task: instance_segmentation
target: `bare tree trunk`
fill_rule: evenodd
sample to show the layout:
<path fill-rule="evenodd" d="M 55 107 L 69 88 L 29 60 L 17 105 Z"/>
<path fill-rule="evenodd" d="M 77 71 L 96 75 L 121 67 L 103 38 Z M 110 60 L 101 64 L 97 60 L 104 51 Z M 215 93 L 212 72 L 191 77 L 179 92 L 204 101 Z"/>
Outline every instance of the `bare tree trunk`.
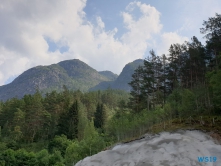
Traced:
<path fill-rule="evenodd" d="M 198 101 L 196 96 L 196 100 L 195 100 L 197 108 L 197 113 L 198 111 Z"/>

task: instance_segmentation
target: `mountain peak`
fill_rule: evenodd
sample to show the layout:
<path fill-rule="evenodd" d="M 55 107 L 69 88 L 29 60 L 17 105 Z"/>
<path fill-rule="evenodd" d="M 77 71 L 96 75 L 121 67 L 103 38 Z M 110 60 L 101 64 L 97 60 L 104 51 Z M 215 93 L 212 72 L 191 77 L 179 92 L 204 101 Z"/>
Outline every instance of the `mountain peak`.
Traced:
<path fill-rule="evenodd" d="M 115 79 L 119 76 L 118 75 L 113 73 L 113 72 L 107 70 L 105 71 L 99 71 L 99 75 L 100 74 L 106 77 L 110 80 L 112 81 L 117 80 Z"/>
<path fill-rule="evenodd" d="M 116 80 L 112 81 L 102 82 L 97 85 L 89 90 L 96 90 L 100 89 L 103 90 L 108 88 L 109 87 L 113 89 L 119 89 L 124 90 L 129 92 L 131 88 L 129 88 L 131 87 L 127 84 L 131 81 L 132 75 L 133 74 L 135 69 L 139 66 L 142 66 L 144 60 L 142 59 L 138 59 L 136 60 L 125 65 L 125 66 L 120 74 L 117 78 Z"/>
<path fill-rule="evenodd" d="M 0 87 L 0 100 L 4 101 L 11 98 L 15 97 L 22 98 L 26 94 L 34 94 L 37 88 L 40 91 L 44 94 L 53 90 L 59 91 L 63 90 L 63 85 L 65 85 L 68 89 L 86 91 L 90 88 L 98 84 L 103 81 L 111 81 L 108 78 L 98 73 L 97 71 L 78 59 L 68 60 L 62 61 L 58 63 L 47 66 L 37 66 L 30 69 L 24 72 L 20 75 L 11 83 Z"/>
<path fill-rule="evenodd" d="M 84 92 L 89 90 L 96 90 L 100 89 L 101 90 L 106 89 L 109 87 L 113 89 L 119 89 L 127 91 L 130 91 L 130 86 L 127 84 L 131 81 L 131 77 L 135 70 L 138 66 L 143 65 L 143 59 L 138 59 L 125 65 L 125 66 L 119 76 L 115 74 L 110 71 L 101 71 L 99 72 L 94 69 L 85 63 L 78 59 L 72 59 L 70 60 L 65 60 L 58 63 L 47 66 L 38 66 L 31 68 L 20 75 L 12 82 L 6 85 L 0 87 L 0 100 L 4 101 L 11 98 L 15 97 L 22 98 L 26 94 L 31 94 L 35 93 L 37 89 L 44 94 L 53 90 L 59 91 L 63 90 L 63 84 L 69 89 L 74 90 L 80 90 Z"/>

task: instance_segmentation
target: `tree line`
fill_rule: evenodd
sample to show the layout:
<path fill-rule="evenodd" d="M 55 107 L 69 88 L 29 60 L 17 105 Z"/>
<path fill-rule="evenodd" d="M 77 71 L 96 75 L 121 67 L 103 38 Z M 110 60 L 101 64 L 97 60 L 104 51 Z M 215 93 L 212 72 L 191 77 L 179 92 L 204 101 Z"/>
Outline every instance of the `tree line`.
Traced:
<path fill-rule="evenodd" d="M 54 165 L 50 158 L 55 155 L 58 155 L 63 160 L 58 162 L 64 163 L 75 162 L 85 157 L 96 153 L 110 145 L 112 141 L 109 137 L 105 135 L 106 127 L 108 124 L 108 120 L 115 114 L 115 110 L 121 107 L 121 103 L 126 103 L 129 97 L 129 93 L 119 90 L 108 89 L 104 91 L 100 91 L 83 93 L 80 91 L 73 91 L 69 90 L 64 86 L 63 92 L 58 93 L 55 91 L 48 93 L 43 97 L 39 91 L 32 95 L 26 95 L 21 99 L 14 98 L 4 102 L 0 102 L 0 159 L 5 160 L 5 165 L 10 165 L 11 159 L 9 163 L 6 160 L 8 153 L 12 154 L 16 156 L 20 149 L 24 149 L 23 155 L 30 155 L 27 151 L 36 151 L 36 149 L 43 150 L 48 153 L 47 163 L 50 165 Z M 67 158 L 67 154 L 76 156 L 71 159 Z M 37 146 L 41 147 L 40 149 L 36 147 L 29 147 L 31 146 Z M 35 161 L 33 165 L 38 165 Z M 11 165 L 16 165 L 15 162 Z"/>
<path fill-rule="evenodd" d="M 136 112 L 146 109 L 149 110 L 154 109 L 158 106 L 164 107 L 167 99 L 171 98 L 172 95 L 178 95 L 174 98 L 174 102 L 180 105 L 179 99 L 180 101 L 182 95 L 177 93 L 193 93 L 192 99 L 196 108 L 193 108 L 197 111 L 204 111 L 202 110 L 214 111 L 220 114 L 220 88 L 220 78 L 221 60 L 220 62 L 221 54 L 221 15 L 216 13 L 216 16 L 202 23 L 204 27 L 200 29 L 201 33 L 205 35 L 206 41 L 205 47 L 195 36 L 192 37 L 190 42 L 185 42 L 182 44 L 172 44 L 169 49 L 169 54 L 159 56 L 151 49 L 150 54 L 144 61 L 144 65 L 137 68 L 132 76 L 132 80 L 129 84 L 132 86 L 131 96 L 129 104 L 129 107 Z"/>

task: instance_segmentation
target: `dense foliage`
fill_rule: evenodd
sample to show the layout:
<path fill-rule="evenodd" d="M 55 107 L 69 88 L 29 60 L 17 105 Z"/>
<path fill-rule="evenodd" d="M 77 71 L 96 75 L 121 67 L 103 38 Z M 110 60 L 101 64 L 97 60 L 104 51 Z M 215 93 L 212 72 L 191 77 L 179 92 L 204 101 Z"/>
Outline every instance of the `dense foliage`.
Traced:
<path fill-rule="evenodd" d="M 0 103 L 0 166 L 40 165 L 53 166 L 71 165 L 87 156 L 92 155 L 119 141 L 131 139 L 150 131 L 153 125 L 168 121 L 175 118 L 187 118 L 191 116 L 212 115 L 221 115 L 221 64 L 220 60 L 221 56 L 221 15 L 216 14 L 216 16 L 203 23 L 204 27 L 200 31 L 205 34 L 207 41 L 204 47 L 197 38 L 193 37 L 191 42 L 186 42 L 182 45 L 178 44 L 173 44 L 169 49 L 169 55 L 157 56 L 154 51 L 150 51 L 150 56 L 144 60 L 144 65 L 137 68 L 132 76 L 131 82 L 129 83 L 132 89 L 130 94 L 124 91 L 108 89 L 104 91 L 99 91 L 83 93 L 80 91 L 73 91 L 69 90 L 64 86 L 62 92 L 53 91 L 47 94 L 43 97 L 39 91 L 32 95 L 26 95 L 21 99 L 14 98 Z M 165 128 L 165 124 L 161 128 Z"/>
<path fill-rule="evenodd" d="M 109 119 L 113 116 L 122 103 L 127 103 L 129 96 L 129 94 L 123 91 L 109 89 L 105 91 L 100 91 L 84 93 L 80 91 L 70 91 L 65 86 L 63 92 L 59 93 L 55 91 L 48 93 L 43 97 L 38 90 L 34 95 L 26 95 L 21 99 L 14 98 L 0 104 L 0 124 L 1 128 L 0 137 L 1 141 L 0 148 L 0 158 L 5 161 L 3 165 L 21 165 L 18 160 L 17 155 L 21 155 L 28 160 L 33 160 L 26 165 L 40 165 L 41 159 L 37 156 L 42 155 L 46 161 L 45 165 L 66 164 L 75 162 L 87 156 L 98 152 L 111 144 L 114 140 L 107 137 L 104 132 Z M 7 158 L 8 155 L 11 156 L 12 160 Z M 41 154 L 45 152 L 45 156 Z"/>
<path fill-rule="evenodd" d="M 204 21 L 204 28 L 201 28 L 201 32 L 205 34 L 206 40 L 206 46 L 203 46 L 199 40 L 194 36 L 190 42 L 186 42 L 183 44 L 173 44 L 170 46 L 168 55 L 157 56 L 153 50 L 150 51 L 150 56 L 144 60 L 144 65 L 137 68 L 132 76 L 132 80 L 130 84 L 132 88 L 129 107 L 136 112 L 140 111 L 143 109 L 153 109 L 157 106 L 161 106 L 164 107 L 166 99 L 170 100 L 173 104 L 177 105 L 175 109 L 177 116 L 179 113 L 178 108 L 185 102 L 186 98 L 195 102 L 191 104 L 193 106 L 193 110 L 199 111 L 203 111 L 207 110 L 220 112 L 219 100 L 220 94 L 220 83 L 221 60 L 220 62 L 221 54 L 221 15 L 217 14 L 215 18 L 209 18 L 209 21 Z"/>

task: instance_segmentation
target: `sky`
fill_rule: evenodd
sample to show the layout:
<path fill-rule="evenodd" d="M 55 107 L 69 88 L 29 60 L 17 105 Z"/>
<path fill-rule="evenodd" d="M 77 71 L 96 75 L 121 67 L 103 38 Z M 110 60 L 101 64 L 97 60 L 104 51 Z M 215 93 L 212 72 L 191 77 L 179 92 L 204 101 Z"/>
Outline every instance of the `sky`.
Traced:
<path fill-rule="evenodd" d="M 10 83 L 19 75 L 30 68 L 40 65 L 48 65 L 71 59 L 79 59 L 98 71 L 109 70 L 119 75 L 124 66 L 128 63 L 140 58 L 143 59 L 149 55 L 149 51 L 153 49 L 158 55 L 168 54 L 169 45 L 177 43 L 181 44 L 185 41 L 191 41 L 191 37 L 195 36 L 204 44 L 205 40 L 200 32 L 202 26 L 203 20 L 208 20 L 209 17 L 214 17 L 216 13 L 221 13 L 221 0 L 196 0 L 192 1 L 180 0 L 172 0 L 168 1 L 162 0 L 140 0 L 136 1 L 126 0 L 48 0 L 41 1 L 37 0 L 0 0 L 0 86 Z"/>

